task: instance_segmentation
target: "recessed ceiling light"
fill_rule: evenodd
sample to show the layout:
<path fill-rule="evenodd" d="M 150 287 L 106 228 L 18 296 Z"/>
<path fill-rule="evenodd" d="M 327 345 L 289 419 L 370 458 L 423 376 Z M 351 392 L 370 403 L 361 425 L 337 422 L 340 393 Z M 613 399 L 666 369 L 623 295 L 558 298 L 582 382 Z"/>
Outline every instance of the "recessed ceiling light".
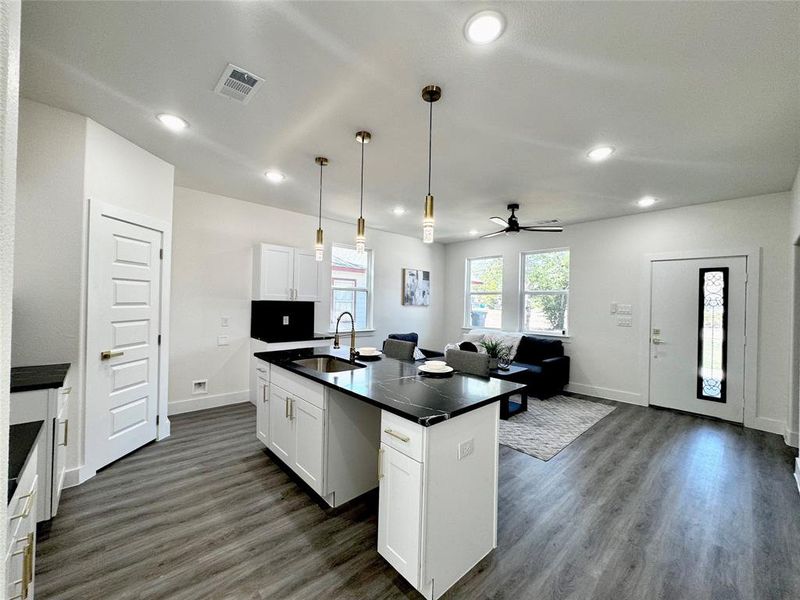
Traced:
<path fill-rule="evenodd" d="M 183 119 L 175 115 L 164 113 L 160 113 L 156 118 L 166 127 L 172 131 L 178 132 L 188 128 L 188 123 Z"/>
<path fill-rule="evenodd" d="M 505 25 L 505 20 L 502 14 L 498 12 L 490 10 L 486 10 L 473 15 L 467 22 L 465 28 L 465 35 L 467 40 L 475 44 L 482 45 L 490 43 L 499 38 L 503 33 Z"/>
<path fill-rule="evenodd" d="M 397 206 L 393 208 L 393 214 L 397 216 L 401 216 L 406 213 L 406 209 L 401 206 Z"/>
<path fill-rule="evenodd" d="M 615 152 L 615 148 L 611 146 L 599 146 L 594 148 L 593 148 L 587 153 L 587 157 L 592 161 L 596 162 L 600 162 L 607 159 Z"/>
<path fill-rule="evenodd" d="M 472 229 L 469 231 L 469 235 L 473 236 L 478 234 L 479 233 L 476 229 Z"/>
<path fill-rule="evenodd" d="M 652 196 L 643 196 L 637 203 L 639 207 L 645 208 L 653 205 L 658 202 L 658 199 Z"/>
<path fill-rule="evenodd" d="M 286 178 L 284 174 L 279 171 L 275 170 L 268 170 L 265 174 L 266 178 L 270 181 L 274 183 L 279 183 L 283 182 Z"/>

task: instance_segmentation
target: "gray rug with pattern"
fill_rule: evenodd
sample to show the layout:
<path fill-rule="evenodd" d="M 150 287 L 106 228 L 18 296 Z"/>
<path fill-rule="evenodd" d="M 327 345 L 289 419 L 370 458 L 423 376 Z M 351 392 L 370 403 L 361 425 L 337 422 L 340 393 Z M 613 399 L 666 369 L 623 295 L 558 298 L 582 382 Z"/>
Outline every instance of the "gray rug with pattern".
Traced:
<path fill-rule="evenodd" d="M 603 418 L 616 409 L 612 406 L 568 396 L 558 395 L 542 401 L 535 398 L 529 398 L 527 411 L 513 416 L 508 420 L 500 420 L 499 433 L 500 443 L 544 461 L 549 460 Z"/>

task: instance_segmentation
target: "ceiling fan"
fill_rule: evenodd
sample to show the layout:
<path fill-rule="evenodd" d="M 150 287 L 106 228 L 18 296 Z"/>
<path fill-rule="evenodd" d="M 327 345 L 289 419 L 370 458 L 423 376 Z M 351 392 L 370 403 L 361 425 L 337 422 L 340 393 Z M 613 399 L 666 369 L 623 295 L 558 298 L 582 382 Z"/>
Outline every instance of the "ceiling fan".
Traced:
<path fill-rule="evenodd" d="M 504 234 L 517 234 L 521 231 L 542 232 L 562 232 L 564 228 L 560 226 L 542 225 L 521 227 L 515 214 L 515 210 L 519 210 L 519 204 L 515 203 L 510 203 L 507 207 L 511 212 L 511 216 L 506 220 L 500 217 L 495 216 L 490 218 L 491 221 L 505 229 L 480 236 L 482 238 L 489 238 Z"/>

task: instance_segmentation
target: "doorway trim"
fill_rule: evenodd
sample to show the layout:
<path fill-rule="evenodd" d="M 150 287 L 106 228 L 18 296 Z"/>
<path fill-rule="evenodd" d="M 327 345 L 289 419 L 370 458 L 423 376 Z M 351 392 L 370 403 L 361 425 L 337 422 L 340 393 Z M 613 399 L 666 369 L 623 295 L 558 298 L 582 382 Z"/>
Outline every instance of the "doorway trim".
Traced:
<path fill-rule="evenodd" d="M 94 200 L 89 198 L 89 222 L 87 248 L 89 253 L 93 246 L 95 233 L 102 217 L 107 217 L 160 232 L 162 236 L 163 256 L 160 273 L 160 293 L 159 330 L 161 337 L 161 343 L 159 347 L 159 371 L 157 413 L 158 422 L 156 440 L 160 441 L 169 437 L 171 428 L 168 414 L 169 350 L 170 281 L 171 265 L 171 227 L 169 223 L 153 217 Z M 89 467 L 87 439 L 85 428 L 83 432 L 84 452 L 84 466 Z M 83 388 L 84 416 L 86 409 L 88 382 L 84 376 Z M 84 336 L 88 337 L 88 321 L 90 317 L 87 304 L 86 322 L 84 328 Z M 86 353 L 84 347 L 83 372 L 88 374 Z M 88 254 L 87 256 L 87 274 L 88 272 Z M 84 428 L 86 422 L 84 417 Z"/>
<path fill-rule="evenodd" d="M 642 317 L 643 325 L 640 332 L 639 347 L 642 397 L 645 405 L 650 405 L 650 335 L 652 328 L 651 315 L 652 307 L 651 302 L 652 262 L 698 259 L 745 257 L 747 262 L 747 276 L 745 316 L 744 416 L 744 426 L 783 435 L 786 424 L 778 420 L 758 416 L 758 362 L 760 275 L 762 248 L 755 247 L 746 247 L 715 249 L 704 249 L 648 254 L 643 257 L 641 297 L 643 298 Z"/>

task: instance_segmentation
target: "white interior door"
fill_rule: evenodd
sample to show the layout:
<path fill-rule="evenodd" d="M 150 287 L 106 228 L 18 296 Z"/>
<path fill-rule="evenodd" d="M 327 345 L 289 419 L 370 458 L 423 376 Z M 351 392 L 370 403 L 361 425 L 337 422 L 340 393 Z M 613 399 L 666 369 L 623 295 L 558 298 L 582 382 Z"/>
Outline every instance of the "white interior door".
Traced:
<path fill-rule="evenodd" d="M 733 257 L 653 261 L 651 276 L 650 385 L 650 404 L 743 423 L 744 399 L 745 328 L 747 260 L 744 256 Z"/>
<path fill-rule="evenodd" d="M 100 214 L 92 223 L 90 232 L 88 277 L 86 382 L 86 462 L 97 470 L 156 438 L 159 388 L 159 347 L 162 232 Z"/>

